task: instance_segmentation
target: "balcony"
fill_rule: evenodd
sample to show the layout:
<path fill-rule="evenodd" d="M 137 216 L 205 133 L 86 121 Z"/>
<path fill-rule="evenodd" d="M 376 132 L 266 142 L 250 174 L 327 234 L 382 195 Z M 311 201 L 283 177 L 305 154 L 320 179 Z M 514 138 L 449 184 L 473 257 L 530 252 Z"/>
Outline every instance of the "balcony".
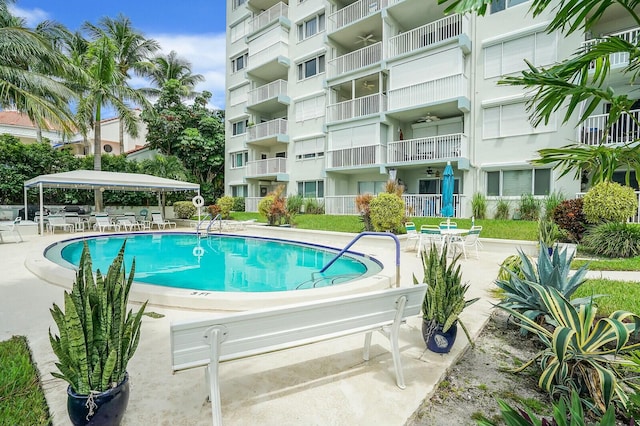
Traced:
<path fill-rule="evenodd" d="M 247 128 L 247 144 L 253 144 L 261 146 L 272 146 L 278 143 L 289 143 L 289 138 L 287 134 L 287 120 L 283 119 L 277 119 L 258 124 Z"/>
<path fill-rule="evenodd" d="M 403 194 L 402 198 L 405 203 L 406 213 L 407 217 L 439 217 L 442 203 L 442 196 L 434 194 Z M 358 213 L 356 209 L 355 202 L 357 195 L 343 195 L 339 196 L 325 196 L 324 201 L 326 214 L 335 215 L 357 215 Z M 461 217 L 461 205 L 462 197 L 458 194 L 454 194 L 453 200 L 454 208 L 454 217 Z"/>
<path fill-rule="evenodd" d="M 287 162 L 286 158 L 271 158 L 263 160 L 251 161 L 247 162 L 247 169 L 246 178 L 259 178 L 261 179 L 272 178 L 285 181 L 289 178 L 285 176 L 287 172 Z"/>
<path fill-rule="evenodd" d="M 249 24 L 249 34 L 254 33 L 266 27 L 272 23 L 276 21 L 282 17 L 287 19 L 288 13 L 288 5 L 281 2 L 276 4 L 258 15 L 251 20 Z"/>
<path fill-rule="evenodd" d="M 327 108 L 326 123 L 350 119 L 357 118 L 380 113 L 386 111 L 386 96 L 382 94 L 375 94 L 330 105 Z"/>
<path fill-rule="evenodd" d="M 251 43 L 249 47 L 248 65 L 247 73 L 260 79 L 271 81 L 281 78 L 286 78 L 290 62 L 288 55 L 288 44 L 282 41 L 278 41 L 273 44 L 255 53 L 251 53 Z"/>
<path fill-rule="evenodd" d="M 640 35 L 640 28 L 635 28 L 631 30 L 609 34 L 609 37 L 617 37 L 632 44 L 636 44 Z M 619 67 L 629 65 L 629 56 L 628 52 L 617 52 L 609 55 L 610 63 L 611 67 Z M 605 40 L 603 39 L 591 39 L 582 43 L 582 47 L 586 50 Z"/>
<path fill-rule="evenodd" d="M 422 162 L 429 162 L 432 160 L 442 160 L 468 156 L 468 141 L 466 135 L 461 133 L 399 141 L 389 142 L 387 149 L 387 163 L 401 165 L 399 164 Z"/>
<path fill-rule="evenodd" d="M 418 106 L 452 100 L 458 98 L 467 96 L 468 81 L 465 75 L 461 74 L 445 77 L 389 91 L 388 110 L 390 111 L 410 108 Z"/>
<path fill-rule="evenodd" d="M 396 36 L 389 39 L 389 58 L 413 52 L 422 48 L 440 43 L 446 40 L 452 39 L 461 35 L 463 28 L 463 19 L 462 15 L 452 15 Z"/>
<path fill-rule="evenodd" d="M 283 80 L 278 80 L 259 87 L 248 92 L 248 96 L 247 107 L 255 111 L 264 112 L 276 111 L 290 104 L 290 99 L 287 93 L 287 81 Z"/>
<path fill-rule="evenodd" d="M 344 149 L 328 151 L 327 154 L 327 168 L 346 168 L 368 166 L 385 163 L 386 150 L 384 146 L 378 144 L 376 145 L 362 146 Z"/>
<path fill-rule="evenodd" d="M 378 12 L 388 5 L 388 0 L 360 0 L 341 9 L 328 16 L 328 31 L 331 32 L 336 31 L 370 15 L 374 14 Z"/>
<path fill-rule="evenodd" d="M 591 116 L 581 125 L 579 130 L 578 139 L 581 143 L 589 145 L 596 145 L 603 144 L 607 145 L 620 144 L 625 144 L 637 141 L 640 137 L 640 128 L 637 123 L 640 121 L 640 110 L 632 110 L 629 114 L 625 113 L 614 123 L 610 127 L 607 132 L 608 123 L 608 114 L 604 114 Z"/>
<path fill-rule="evenodd" d="M 327 79 L 335 78 L 350 72 L 370 66 L 381 62 L 382 58 L 382 42 L 377 43 L 338 57 L 329 61 L 327 69 Z"/>

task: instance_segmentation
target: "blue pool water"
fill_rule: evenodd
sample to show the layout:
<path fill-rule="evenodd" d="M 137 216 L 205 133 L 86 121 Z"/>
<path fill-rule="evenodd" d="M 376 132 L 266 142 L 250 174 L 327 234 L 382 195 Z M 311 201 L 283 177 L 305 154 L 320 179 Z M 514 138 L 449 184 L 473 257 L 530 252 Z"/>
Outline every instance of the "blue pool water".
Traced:
<path fill-rule="evenodd" d="M 343 283 L 378 273 L 382 269 L 379 263 L 351 251 L 342 256 L 323 274 L 318 273 L 339 251 L 325 246 L 302 244 L 283 240 L 252 237 L 221 235 L 200 238 L 192 233 L 147 233 L 143 234 L 113 235 L 71 240 L 56 244 L 48 248 L 44 255 L 50 260 L 67 268 L 77 268 L 85 241 L 89 245 L 94 269 L 99 269 L 104 275 L 126 238 L 125 263 L 127 274 L 135 257 L 135 281 L 147 284 L 206 291 L 249 292 L 268 292 L 315 288 Z"/>

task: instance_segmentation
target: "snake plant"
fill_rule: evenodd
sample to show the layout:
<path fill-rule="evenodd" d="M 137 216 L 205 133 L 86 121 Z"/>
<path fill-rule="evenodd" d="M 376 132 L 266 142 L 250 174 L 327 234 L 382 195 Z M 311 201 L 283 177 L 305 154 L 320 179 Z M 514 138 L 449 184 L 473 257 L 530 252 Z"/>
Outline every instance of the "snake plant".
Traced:
<path fill-rule="evenodd" d="M 557 327 L 551 328 L 542 325 L 519 311 L 504 305 L 498 306 L 520 320 L 520 326 L 535 334 L 544 345 L 544 349 L 522 366 L 514 371 L 522 371 L 538 359 L 542 371 L 538 384 L 544 390 L 553 394 L 568 395 L 573 388 L 590 397 L 589 408 L 604 413 L 614 400 L 625 407 L 629 399 L 614 367 L 628 362 L 617 355 L 640 347 L 640 343 L 630 344 L 629 337 L 640 327 L 640 316 L 626 311 L 616 311 L 608 317 L 596 320 L 596 309 L 591 302 L 576 307 L 556 289 L 530 283 L 532 290 L 536 292 Z"/>
<path fill-rule="evenodd" d="M 135 260 L 133 261 L 128 277 L 125 273 L 124 258 L 125 242 L 104 277 L 98 269 L 94 278 L 90 253 L 85 242 L 72 292 L 65 291 L 64 300 L 64 311 L 55 303 L 50 311 L 58 329 L 59 335 L 55 335 L 49 330 L 50 343 L 59 361 L 55 364 L 60 372 L 53 372 L 52 375 L 68 382 L 75 393 L 82 395 L 87 395 L 93 392 L 103 392 L 123 381 L 125 377 L 127 364 L 137 348 L 140 336 L 141 318 L 146 306 L 146 302 L 136 314 L 126 308 L 135 270 Z"/>

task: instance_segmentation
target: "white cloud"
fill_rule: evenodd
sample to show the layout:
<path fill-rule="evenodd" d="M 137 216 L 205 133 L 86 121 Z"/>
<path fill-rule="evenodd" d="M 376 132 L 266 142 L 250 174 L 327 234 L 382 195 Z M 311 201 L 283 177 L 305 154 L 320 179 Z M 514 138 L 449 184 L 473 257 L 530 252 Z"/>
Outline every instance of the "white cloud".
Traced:
<path fill-rule="evenodd" d="M 25 19 L 28 26 L 33 27 L 37 25 L 43 21 L 49 19 L 49 14 L 45 11 L 41 9 L 37 8 L 31 9 L 25 9 L 9 4 L 8 6 L 10 13 L 14 15 Z"/>

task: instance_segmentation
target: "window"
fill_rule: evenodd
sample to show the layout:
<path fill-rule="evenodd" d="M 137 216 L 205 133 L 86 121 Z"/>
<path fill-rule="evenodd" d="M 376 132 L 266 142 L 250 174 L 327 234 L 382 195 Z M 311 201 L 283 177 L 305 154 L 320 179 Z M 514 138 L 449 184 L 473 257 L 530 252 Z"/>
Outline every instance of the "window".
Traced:
<path fill-rule="evenodd" d="M 302 23 L 298 24 L 298 40 L 301 41 L 306 39 L 316 34 L 325 30 L 325 14 L 321 13 L 307 20 Z"/>
<path fill-rule="evenodd" d="M 232 194 L 233 197 L 247 197 L 248 195 L 248 190 L 247 185 L 239 185 L 235 186 L 231 186 Z"/>
<path fill-rule="evenodd" d="M 325 96 L 319 96 L 314 98 L 306 99 L 301 101 L 297 101 L 295 105 L 295 120 L 299 122 L 311 119 L 325 116 Z"/>
<path fill-rule="evenodd" d="M 238 8 L 242 5 L 246 3 L 248 1 L 246 0 L 232 0 L 232 5 L 234 10 Z"/>
<path fill-rule="evenodd" d="M 493 0 L 490 9 L 492 14 L 505 10 L 506 8 L 510 8 L 523 3 L 524 3 L 530 0 Z"/>
<path fill-rule="evenodd" d="M 387 182 L 385 181 L 362 181 L 358 183 L 358 194 L 362 194 L 369 193 L 375 195 L 380 193 L 385 192 L 385 186 Z"/>
<path fill-rule="evenodd" d="M 546 32 L 540 31 L 517 38 L 488 46 L 484 48 L 484 68 L 485 78 L 491 78 L 518 72 L 527 69 L 525 59 L 537 66 L 549 65 L 557 61 L 557 38 L 556 33 L 548 34 Z"/>
<path fill-rule="evenodd" d="M 241 152 L 231 153 L 231 168 L 238 168 L 245 167 L 247 162 L 248 162 L 248 151 L 245 151 Z"/>
<path fill-rule="evenodd" d="M 523 194 L 530 194 L 542 196 L 550 194 L 551 178 L 551 173 L 550 169 L 524 169 L 520 170 L 506 170 L 487 172 L 487 196 L 520 196 Z"/>
<path fill-rule="evenodd" d="M 556 124 L 555 113 L 551 116 L 548 124 L 541 122 L 538 126 L 534 128 L 528 118 L 529 114 L 526 110 L 526 103 L 521 102 L 483 108 L 483 138 L 493 138 L 532 134 L 537 134 L 556 130 Z"/>
<path fill-rule="evenodd" d="M 324 198 L 324 181 L 320 180 L 316 181 L 302 181 L 298 182 L 298 194 L 303 196 L 305 198 Z"/>
<path fill-rule="evenodd" d="M 296 160 L 303 160 L 308 159 L 319 158 L 324 157 L 324 153 L 325 137 L 319 137 L 317 138 L 308 139 L 304 140 L 296 141 L 294 146 L 295 156 Z"/>
<path fill-rule="evenodd" d="M 246 68 L 247 64 L 248 54 L 246 53 L 237 57 L 232 60 L 232 72 L 237 72 L 245 68 Z"/>
<path fill-rule="evenodd" d="M 242 120 L 244 121 L 240 121 L 232 123 L 232 135 L 237 135 L 246 133 L 246 129 L 248 125 L 248 120 Z"/>
<path fill-rule="evenodd" d="M 325 72 L 325 55 L 323 54 L 314 58 L 298 64 L 298 79 L 302 80 Z"/>

